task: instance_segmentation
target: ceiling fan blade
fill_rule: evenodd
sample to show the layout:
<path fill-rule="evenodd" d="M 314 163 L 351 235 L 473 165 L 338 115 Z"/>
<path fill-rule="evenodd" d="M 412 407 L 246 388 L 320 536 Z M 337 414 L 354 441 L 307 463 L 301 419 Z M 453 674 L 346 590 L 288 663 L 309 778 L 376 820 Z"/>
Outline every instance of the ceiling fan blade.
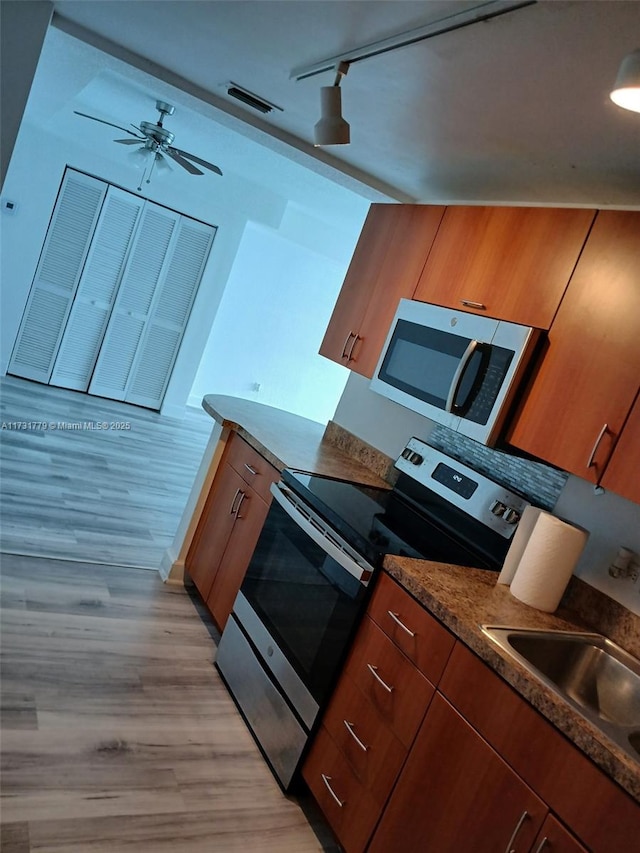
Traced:
<path fill-rule="evenodd" d="M 116 128 L 125 132 L 131 135 L 134 135 L 132 131 L 128 130 L 128 129 L 115 124 L 93 116 L 74 110 L 75 114 L 85 117 L 112 127 Z"/>
<path fill-rule="evenodd" d="M 196 175 L 203 175 L 204 173 L 193 165 L 181 155 L 182 154 L 175 149 L 171 148 L 162 149 L 164 154 L 172 159 L 184 168 L 191 174 Z"/>
<path fill-rule="evenodd" d="M 130 145 L 144 143 L 147 141 L 144 137 L 138 137 L 131 139 L 118 139 L 112 140 L 118 143 Z"/>
<path fill-rule="evenodd" d="M 222 171 L 216 165 L 212 164 L 207 161 L 188 152 L 176 148 L 172 148 L 168 150 L 175 152 L 181 156 L 186 158 L 222 176 Z"/>

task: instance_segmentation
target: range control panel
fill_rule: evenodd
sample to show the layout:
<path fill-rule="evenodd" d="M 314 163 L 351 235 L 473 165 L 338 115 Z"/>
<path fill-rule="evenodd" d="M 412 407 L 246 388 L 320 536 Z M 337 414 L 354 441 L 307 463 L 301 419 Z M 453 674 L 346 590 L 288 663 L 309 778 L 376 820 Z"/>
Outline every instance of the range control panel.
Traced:
<path fill-rule="evenodd" d="M 512 537 L 524 510 L 529 504 L 526 500 L 482 474 L 416 438 L 411 438 L 396 461 L 395 467 L 495 531 L 508 540 Z"/>

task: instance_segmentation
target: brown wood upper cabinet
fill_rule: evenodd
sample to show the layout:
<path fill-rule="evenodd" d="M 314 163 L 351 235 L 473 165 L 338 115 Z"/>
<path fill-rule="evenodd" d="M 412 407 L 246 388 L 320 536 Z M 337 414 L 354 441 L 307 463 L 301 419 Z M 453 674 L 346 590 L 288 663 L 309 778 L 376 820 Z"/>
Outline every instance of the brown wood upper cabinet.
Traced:
<path fill-rule="evenodd" d="M 529 387 L 507 439 L 511 444 L 592 482 L 600 482 L 630 499 L 639 501 L 637 467 L 640 439 L 640 414 L 631 411 L 640 383 L 640 211 L 600 211 L 549 334 L 540 367 Z"/>
<path fill-rule="evenodd" d="M 415 299 L 545 329 L 550 327 L 597 212 L 587 209 L 451 206 L 446 211 L 414 294 Z"/>
<path fill-rule="evenodd" d="M 370 209 L 320 349 L 321 354 L 367 377 L 372 377 L 389 328 L 400 298 L 411 298 L 445 210 L 444 206 L 373 204 Z"/>

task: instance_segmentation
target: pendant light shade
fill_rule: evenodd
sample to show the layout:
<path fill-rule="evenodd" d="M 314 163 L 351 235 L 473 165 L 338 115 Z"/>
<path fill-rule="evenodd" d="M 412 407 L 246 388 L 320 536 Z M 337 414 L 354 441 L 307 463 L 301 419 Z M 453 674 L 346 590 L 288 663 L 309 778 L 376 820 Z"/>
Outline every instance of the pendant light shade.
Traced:
<path fill-rule="evenodd" d="M 614 87 L 610 95 L 611 100 L 617 105 L 625 109 L 640 112 L 640 48 L 625 56 L 621 63 Z"/>
<path fill-rule="evenodd" d="M 342 116 L 341 90 L 338 85 L 321 87 L 321 117 L 314 127 L 314 144 L 318 146 L 344 144 L 350 144 L 350 126 Z"/>

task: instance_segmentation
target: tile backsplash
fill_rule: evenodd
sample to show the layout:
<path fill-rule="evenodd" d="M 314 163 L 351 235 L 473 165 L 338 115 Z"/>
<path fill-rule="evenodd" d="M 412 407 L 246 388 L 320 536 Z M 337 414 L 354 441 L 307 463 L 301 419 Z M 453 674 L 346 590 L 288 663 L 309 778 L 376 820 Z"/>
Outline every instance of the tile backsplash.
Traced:
<path fill-rule="evenodd" d="M 547 465 L 503 452 L 480 444 L 443 426 L 436 425 L 427 439 L 427 443 L 520 494 L 534 504 L 548 511 L 553 509 L 568 478 L 566 473 Z"/>

